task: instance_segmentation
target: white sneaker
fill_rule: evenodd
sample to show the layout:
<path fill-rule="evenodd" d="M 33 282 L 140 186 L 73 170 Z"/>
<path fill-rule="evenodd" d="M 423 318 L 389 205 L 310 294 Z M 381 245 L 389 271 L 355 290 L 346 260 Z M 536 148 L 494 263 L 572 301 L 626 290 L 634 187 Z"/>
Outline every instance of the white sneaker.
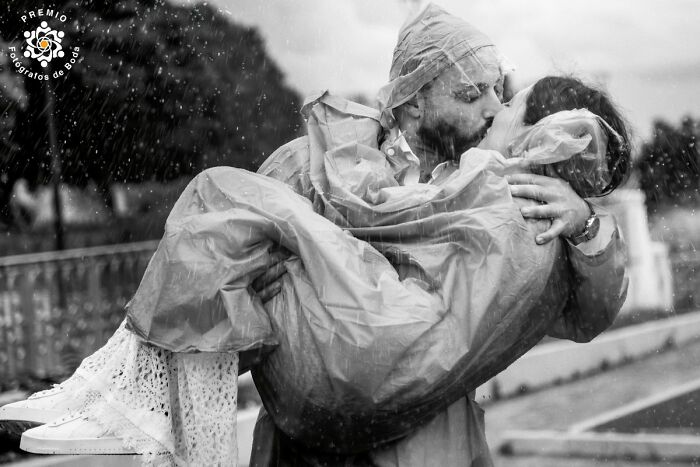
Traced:
<path fill-rule="evenodd" d="M 67 416 L 41 426 L 28 430 L 22 434 L 20 448 L 28 452 L 39 454 L 137 454 L 131 449 L 125 448 L 121 439 L 111 435 L 95 422 L 79 414 Z"/>
<path fill-rule="evenodd" d="M 29 424 L 44 424 L 50 422 L 75 409 L 72 405 L 72 400 L 66 394 L 61 386 L 55 386 L 54 388 L 34 394 L 27 399 L 5 405 L 0 408 L 0 424 L 6 421 L 17 422 L 23 422 Z"/>

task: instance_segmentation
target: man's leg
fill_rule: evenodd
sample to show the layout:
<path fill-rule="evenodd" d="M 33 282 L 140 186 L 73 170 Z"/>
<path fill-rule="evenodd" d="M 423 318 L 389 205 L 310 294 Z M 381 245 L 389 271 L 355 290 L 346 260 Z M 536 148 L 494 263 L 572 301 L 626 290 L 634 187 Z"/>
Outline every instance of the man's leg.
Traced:
<path fill-rule="evenodd" d="M 261 410 L 254 431 L 254 437 L 250 463 L 250 467 L 373 467 L 374 465 L 367 454 L 354 455 L 350 456 L 332 455 L 316 453 L 295 442 L 278 429 L 263 407 Z"/>

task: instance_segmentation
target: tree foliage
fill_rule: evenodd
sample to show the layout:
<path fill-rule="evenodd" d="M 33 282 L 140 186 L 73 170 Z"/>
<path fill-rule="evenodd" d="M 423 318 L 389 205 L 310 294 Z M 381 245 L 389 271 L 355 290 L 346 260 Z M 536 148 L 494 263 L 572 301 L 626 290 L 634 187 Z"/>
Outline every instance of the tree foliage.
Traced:
<path fill-rule="evenodd" d="M 64 77 L 49 81 L 55 88 L 55 118 L 65 181 L 83 186 L 91 178 L 104 188 L 114 182 L 162 181 L 196 173 L 209 166 L 228 165 L 253 169 L 276 148 L 297 135 L 300 124 L 298 96 L 285 85 L 282 73 L 266 53 L 263 41 L 256 29 L 234 24 L 208 5 L 180 6 L 158 0 L 73 0 L 54 6 L 70 18 L 65 24 L 51 19 L 48 24 L 65 31 L 64 48 L 80 47 L 80 62 Z M 8 139 L 18 150 L 11 153 L 1 148 L 2 171 L 10 183 L 20 177 L 28 178 L 33 185 L 49 181 L 50 161 L 47 154 L 44 83 L 24 78 L 27 106 L 17 110 L 13 137 Z M 0 36 L 19 45 L 23 30 L 17 19 L 21 12 L 48 6 L 34 0 L 9 0 L 0 10 Z"/>
<path fill-rule="evenodd" d="M 696 145 L 700 123 L 690 118 L 685 118 L 678 127 L 659 119 L 654 123 L 653 136 L 642 148 L 637 168 L 640 176 L 640 188 L 645 192 L 648 208 L 653 210 L 659 207 L 684 206 L 691 206 L 698 205 L 700 201 L 700 156 Z"/>

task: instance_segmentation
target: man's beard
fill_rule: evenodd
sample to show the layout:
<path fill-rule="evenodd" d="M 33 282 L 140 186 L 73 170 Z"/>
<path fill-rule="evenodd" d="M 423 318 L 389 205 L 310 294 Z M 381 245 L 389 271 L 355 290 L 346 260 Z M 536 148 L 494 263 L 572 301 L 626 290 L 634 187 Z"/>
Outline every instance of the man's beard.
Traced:
<path fill-rule="evenodd" d="M 466 151 L 472 147 L 476 147 L 485 136 L 490 126 L 490 121 L 485 124 L 482 128 L 468 135 L 464 135 L 456 126 L 440 120 L 436 125 L 429 127 L 423 124 L 418 130 L 417 134 L 425 146 L 435 149 L 443 162 L 449 160 L 458 161 L 459 157 Z"/>

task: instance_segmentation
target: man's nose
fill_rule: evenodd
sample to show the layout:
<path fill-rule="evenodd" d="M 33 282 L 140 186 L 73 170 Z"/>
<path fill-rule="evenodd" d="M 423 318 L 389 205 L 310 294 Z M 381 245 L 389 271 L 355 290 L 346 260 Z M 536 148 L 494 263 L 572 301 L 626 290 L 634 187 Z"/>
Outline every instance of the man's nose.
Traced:
<path fill-rule="evenodd" d="M 487 120 L 493 119 L 495 115 L 503 109 L 503 105 L 498 97 L 495 93 L 491 93 L 485 101 L 485 104 L 482 113 L 483 118 Z"/>

